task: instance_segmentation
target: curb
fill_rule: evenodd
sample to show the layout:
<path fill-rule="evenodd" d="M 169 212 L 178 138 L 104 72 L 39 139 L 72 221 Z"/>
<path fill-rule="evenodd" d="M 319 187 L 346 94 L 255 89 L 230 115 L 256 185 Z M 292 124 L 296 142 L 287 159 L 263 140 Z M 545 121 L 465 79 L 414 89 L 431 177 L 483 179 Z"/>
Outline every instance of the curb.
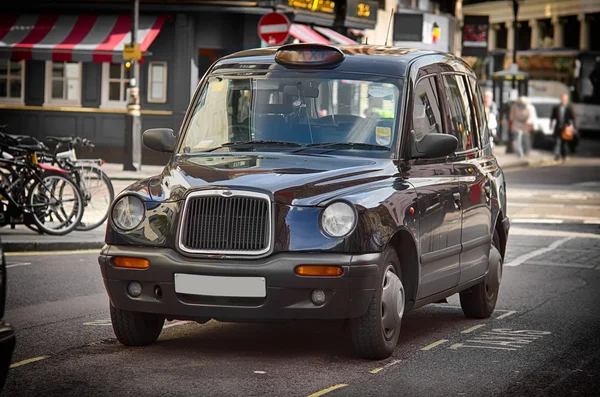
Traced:
<path fill-rule="evenodd" d="M 96 249 L 100 250 L 104 245 L 104 241 L 100 241 L 92 242 L 88 241 L 72 242 L 12 242 L 4 240 L 2 244 L 4 252 L 28 252 L 51 251 L 66 251 L 87 250 Z"/>

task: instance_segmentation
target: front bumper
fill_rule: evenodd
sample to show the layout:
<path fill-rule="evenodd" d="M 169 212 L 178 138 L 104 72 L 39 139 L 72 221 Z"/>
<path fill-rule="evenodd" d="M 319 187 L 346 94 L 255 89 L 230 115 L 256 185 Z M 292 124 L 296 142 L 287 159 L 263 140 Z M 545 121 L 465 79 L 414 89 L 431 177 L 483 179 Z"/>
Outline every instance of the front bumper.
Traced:
<path fill-rule="evenodd" d="M 194 259 L 186 257 L 171 249 L 166 249 L 120 246 L 105 246 L 98 258 L 107 291 L 114 307 L 126 310 L 162 314 L 169 318 L 205 321 L 212 318 L 225 321 L 294 319 L 338 319 L 358 317 L 366 312 L 376 287 L 379 273 L 380 253 L 356 255 L 343 254 L 280 253 L 264 258 L 252 260 L 230 258 L 226 259 Z M 174 273 L 217 276 L 246 277 L 266 277 L 266 297 L 248 299 L 183 295 L 175 292 Z M 294 268 L 299 265 L 336 265 L 344 267 L 344 274 L 338 277 L 302 277 L 295 274 Z M 144 270 L 123 269 L 114 267 L 111 258 L 116 256 L 139 257 L 149 259 L 150 267 Z M 130 281 L 139 281 L 142 286 L 142 295 L 136 298 L 130 296 L 126 290 Z M 326 302 L 318 306 L 310 300 L 313 289 L 322 289 L 327 295 Z M 160 287 L 162 296 L 158 299 L 155 293 L 156 287 Z"/>

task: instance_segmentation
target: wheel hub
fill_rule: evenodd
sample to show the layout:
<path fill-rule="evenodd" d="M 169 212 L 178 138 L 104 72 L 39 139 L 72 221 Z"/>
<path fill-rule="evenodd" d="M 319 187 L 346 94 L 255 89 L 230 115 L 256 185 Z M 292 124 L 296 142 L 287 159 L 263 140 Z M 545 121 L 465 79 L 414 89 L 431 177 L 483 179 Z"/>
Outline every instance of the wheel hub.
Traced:
<path fill-rule="evenodd" d="M 382 329 L 386 339 L 391 339 L 400 326 L 404 311 L 405 295 L 404 288 L 401 281 L 393 270 L 393 266 L 390 265 L 386 270 L 383 279 L 381 306 L 381 313 Z"/>

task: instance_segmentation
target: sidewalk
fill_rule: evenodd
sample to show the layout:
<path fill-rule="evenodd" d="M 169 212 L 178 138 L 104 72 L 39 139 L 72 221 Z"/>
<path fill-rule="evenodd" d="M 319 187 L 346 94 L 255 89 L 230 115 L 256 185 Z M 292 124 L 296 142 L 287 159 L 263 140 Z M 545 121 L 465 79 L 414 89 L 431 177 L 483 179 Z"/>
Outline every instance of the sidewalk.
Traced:
<path fill-rule="evenodd" d="M 55 251 L 64 250 L 77 250 L 100 249 L 104 244 L 105 227 L 101 226 L 93 231 L 85 232 L 73 232 L 65 236 L 56 236 L 40 235 L 22 226 L 18 226 L 13 230 L 8 227 L 0 228 L 0 234 L 5 252 Z M 533 151 L 525 158 L 519 159 L 515 154 L 505 154 L 506 146 L 495 146 L 494 152 L 501 167 L 505 170 L 530 166 L 554 164 L 552 152 Z M 115 181 L 115 187 L 117 191 L 131 182 L 137 180 L 160 174 L 163 168 L 162 166 L 152 166 L 144 165 L 141 172 L 122 171 L 122 164 L 107 164 L 102 167 L 109 177 Z"/>

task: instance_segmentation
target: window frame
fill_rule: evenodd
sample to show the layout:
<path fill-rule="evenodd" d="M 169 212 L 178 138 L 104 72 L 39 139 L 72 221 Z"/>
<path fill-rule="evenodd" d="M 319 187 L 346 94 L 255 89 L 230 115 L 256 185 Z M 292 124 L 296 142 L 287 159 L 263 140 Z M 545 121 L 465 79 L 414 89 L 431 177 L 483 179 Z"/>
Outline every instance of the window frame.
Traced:
<path fill-rule="evenodd" d="M 475 131 L 474 136 L 475 141 L 473 143 L 473 147 L 469 149 L 464 149 L 461 147 L 457 147 L 456 154 L 463 154 L 481 150 L 477 124 L 476 109 L 471 108 L 471 123 L 473 131 Z M 468 76 L 463 72 L 458 71 L 440 72 L 440 80 L 441 88 L 446 94 L 446 87 L 444 79 L 444 76 L 451 75 L 460 78 L 462 77 L 465 85 L 468 104 L 470 107 L 471 105 L 472 98 L 470 94 L 470 84 L 468 80 Z M 446 133 L 454 135 L 454 133 L 450 131 L 452 110 L 451 107 L 449 95 L 445 95 L 445 122 L 448 127 Z M 461 141 L 459 141 L 459 146 L 461 145 Z"/>
<path fill-rule="evenodd" d="M 482 149 L 489 145 L 491 141 L 491 134 L 488 127 L 488 122 L 487 115 L 484 109 L 485 104 L 481 88 L 476 78 L 468 74 L 466 78 L 469 83 L 470 96 L 474 104 L 477 103 L 476 110 L 477 115 L 476 119 L 479 148 Z"/>
<path fill-rule="evenodd" d="M 113 63 L 121 65 L 121 71 L 122 75 L 119 79 L 120 84 L 127 82 L 129 86 L 129 80 L 127 77 L 127 72 L 125 69 L 124 63 L 112 62 L 102 62 L 101 99 L 100 108 L 110 108 L 123 109 L 127 107 L 128 98 L 127 89 L 125 89 L 124 93 L 124 97 L 122 101 L 111 100 L 109 97 L 111 77 L 110 79 L 110 67 Z M 137 64 L 133 66 L 137 68 Z M 111 79 L 114 81 L 115 79 Z"/>
<path fill-rule="evenodd" d="M 412 96 L 410 106 L 410 130 L 414 131 L 414 106 L 416 98 L 417 87 L 421 82 L 422 80 L 429 79 L 433 78 L 439 107 L 440 123 L 441 134 L 445 134 L 446 116 L 442 102 L 443 101 L 442 96 L 440 90 L 440 75 L 436 72 L 420 76 L 415 83 L 412 92 Z"/>
<path fill-rule="evenodd" d="M 82 83 L 83 79 L 82 72 L 82 62 L 62 62 L 46 61 L 45 64 L 44 96 L 44 101 L 43 106 L 65 106 L 82 107 Z M 79 71 L 79 75 L 78 79 L 79 85 L 79 92 L 78 99 L 71 100 L 62 98 L 58 99 L 52 98 L 52 65 L 55 63 L 61 63 L 63 64 L 70 63 L 78 65 Z M 68 79 L 63 76 L 63 82 Z"/>
<path fill-rule="evenodd" d="M 168 66 L 166 61 L 153 61 L 149 62 L 147 71 L 148 75 L 147 84 L 147 103 L 167 103 L 167 88 L 168 80 L 167 82 L 168 72 Z M 162 97 L 159 99 L 155 99 L 151 97 L 152 83 L 152 67 L 155 65 L 163 65 L 163 88 Z"/>
<path fill-rule="evenodd" d="M 0 62 L 6 62 L 8 63 L 6 79 L 7 81 L 7 97 L 0 96 L 0 103 L 3 104 L 24 105 L 25 81 L 25 72 L 26 62 L 23 60 L 16 61 L 21 64 L 21 71 L 20 76 L 21 84 L 20 97 L 10 97 L 10 82 L 11 78 L 14 79 L 14 76 L 11 75 L 10 67 L 10 63 L 15 61 L 10 59 L 1 59 Z"/>

